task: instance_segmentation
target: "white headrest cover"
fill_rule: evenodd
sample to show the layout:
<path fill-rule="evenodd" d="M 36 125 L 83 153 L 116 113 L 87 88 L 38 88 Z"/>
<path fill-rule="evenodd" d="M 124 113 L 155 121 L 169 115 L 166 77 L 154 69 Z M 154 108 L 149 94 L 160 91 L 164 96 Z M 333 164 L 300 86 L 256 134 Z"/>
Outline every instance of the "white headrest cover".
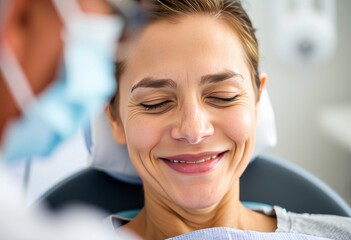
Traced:
<path fill-rule="evenodd" d="M 259 105 L 258 115 L 258 121 L 256 129 L 256 133 L 255 146 L 253 154 L 251 160 L 255 159 L 257 156 L 270 148 L 274 147 L 277 143 L 277 136 L 276 129 L 274 112 L 266 88 L 262 92 Z"/>
<path fill-rule="evenodd" d="M 86 134 L 85 139 L 91 154 L 89 160 L 91 164 L 91 167 L 105 171 L 118 179 L 132 183 L 141 183 L 140 179 L 129 159 L 127 148 L 125 145 L 120 145 L 116 143 L 113 137 L 111 128 L 104 113 L 103 113 L 92 122 L 91 130 L 91 134 Z M 266 90 L 263 90 L 260 101 L 259 110 L 259 118 L 256 130 L 256 139 L 254 152 L 252 158 L 253 159 L 267 149 L 275 146 L 277 141 L 274 114 L 270 100 Z"/>

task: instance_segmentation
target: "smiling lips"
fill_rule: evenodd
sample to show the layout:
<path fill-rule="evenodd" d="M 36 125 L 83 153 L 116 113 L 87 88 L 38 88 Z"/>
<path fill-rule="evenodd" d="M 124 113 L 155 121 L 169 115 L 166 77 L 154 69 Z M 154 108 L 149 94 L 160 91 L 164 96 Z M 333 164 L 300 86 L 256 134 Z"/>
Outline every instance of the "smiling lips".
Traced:
<path fill-rule="evenodd" d="M 195 161 L 177 160 L 169 159 L 168 159 L 170 162 L 175 163 L 193 164 L 203 163 L 204 162 L 208 161 L 212 159 L 214 159 L 218 157 L 218 155 L 216 155 L 209 157 L 205 158 Z"/>
<path fill-rule="evenodd" d="M 188 155 L 190 154 L 172 156 L 161 158 L 166 164 L 174 170 L 181 173 L 191 174 L 202 173 L 209 171 L 217 167 L 225 152 L 210 152 L 194 155 Z"/>

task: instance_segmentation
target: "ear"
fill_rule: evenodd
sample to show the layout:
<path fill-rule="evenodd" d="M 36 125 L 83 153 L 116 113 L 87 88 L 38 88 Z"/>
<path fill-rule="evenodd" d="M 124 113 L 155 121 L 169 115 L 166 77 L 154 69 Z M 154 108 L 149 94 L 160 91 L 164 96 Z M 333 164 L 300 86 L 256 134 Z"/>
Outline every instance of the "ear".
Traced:
<path fill-rule="evenodd" d="M 114 138 L 117 143 L 122 145 L 126 144 L 126 140 L 124 128 L 122 123 L 119 117 L 115 118 L 115 116 L 114 118 L 111 112 L 108 104 L 105 108 L 105 112 L 112 130 L 112 133 Z"/>
<path fill-rule="evenodd" d="M 267 74 L 263 72 L 262 72 L 260 73 L 259 74 L 260 86 L 258 90 L 258 97 L 259 95 L 261 100 L 262 93 L 266 86 L 267 76 Z M 256 125 L 258 124 L 260 116 L 260 101 L 259 99 L 256 103 Z"/>
<path fill-rule="evenodd" d="M 265 72 L 260 72 L 262 73 L 259 73 L 260 86 L 259 91 L 259 95 L 261 95 L 264 88 L 266 87 L 267 75 Z"/>

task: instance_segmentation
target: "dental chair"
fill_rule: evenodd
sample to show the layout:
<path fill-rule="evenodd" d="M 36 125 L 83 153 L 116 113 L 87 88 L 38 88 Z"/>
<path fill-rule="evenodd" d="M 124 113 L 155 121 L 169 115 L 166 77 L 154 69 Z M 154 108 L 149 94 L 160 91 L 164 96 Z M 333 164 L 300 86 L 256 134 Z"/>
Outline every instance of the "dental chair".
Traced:
<path fill-rule="evenodd" d="M 289 211 L 300 213 L 309 213 L 330 214 L 351 217 L 351 209 L 345 201 L 327 185 L 310 173 L 284 159 L 261 153 L 276 144 L 276 135 L 273 111 L 267 93 L 263 92 L 260 105 L 261 115 L 256 131 L 256 141 L 254 153 L 250 163 L 240 180 L 240 198 L 247 203 L 277 205 L 285 208 Z M 125 146 L 117 145 L 113 139 L 110 127 L 105 116 L 101 114 L 85 132 L 85 139 L 90 155 L 90 167 L 66 179 L 44 194 L 38 202 L 43 202 L 52 210 L 58 210 L 68 205 L 76 203 L 95 206 L 105 211 L 109 214 L 142 208 L 144 200 L 142 183 L 129 160 L 128 154 Z"/>

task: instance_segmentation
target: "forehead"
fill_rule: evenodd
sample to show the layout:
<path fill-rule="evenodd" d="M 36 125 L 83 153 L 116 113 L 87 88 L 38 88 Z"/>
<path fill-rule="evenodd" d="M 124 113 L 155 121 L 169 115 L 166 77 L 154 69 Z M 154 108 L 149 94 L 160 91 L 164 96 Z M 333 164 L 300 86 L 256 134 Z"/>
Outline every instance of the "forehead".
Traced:
<path fill-rule="evenodd" d="M 149 75 L 154 76 L 155 74 L 159 77 L 172 77 L 176 78 L 180 76 L 169 76 L 169 74 L 207 74 L 220 71 L 224 69 L 231 69 L 243 74 L 247 70 L 244 58 L 243 49 L 236 33 L 227 23 L 212 16 L 202 15 L 191 15 L 178 18 L 176 22 L 160 21 L 152 24 L 144 30 L 135 46 L 127 56 L 127 67 L 125 73 L 136 78 L 144 77 Z"/>

